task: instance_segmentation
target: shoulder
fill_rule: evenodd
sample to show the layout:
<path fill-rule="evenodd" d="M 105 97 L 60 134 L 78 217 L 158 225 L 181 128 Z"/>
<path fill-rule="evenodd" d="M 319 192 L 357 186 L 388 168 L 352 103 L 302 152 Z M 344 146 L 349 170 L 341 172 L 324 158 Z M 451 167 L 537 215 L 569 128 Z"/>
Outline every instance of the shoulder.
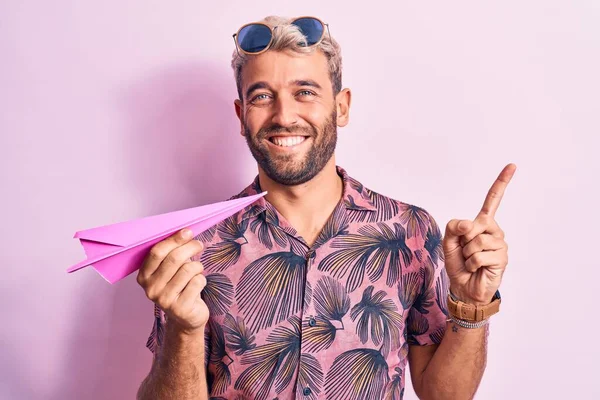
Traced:
<path fill-rule="evenodd" d="M 412 218 L 416 218 L 427 222 L 434 220 L 431 214 L 424 208 L 420 206 L 404 201 L 387 196 L 365 187 L 365 191 L 368 195 L 370 200 L 378 211 L 382 219 L 382 222 L 386 220 L 399 220 L 405 222 Z"/>
<path fill-rule="evenodd" d="M 441 238 L 441 233 L 439 227 L 434 217 L 423 207 L 387 196 L 365 187 L 364 190 L 375 209 L 369 221 L 373 223 L 384 223 L 401 227 L 405 231 L 406 239 L 417 237 L 427 240 L 430 238 Z"/>

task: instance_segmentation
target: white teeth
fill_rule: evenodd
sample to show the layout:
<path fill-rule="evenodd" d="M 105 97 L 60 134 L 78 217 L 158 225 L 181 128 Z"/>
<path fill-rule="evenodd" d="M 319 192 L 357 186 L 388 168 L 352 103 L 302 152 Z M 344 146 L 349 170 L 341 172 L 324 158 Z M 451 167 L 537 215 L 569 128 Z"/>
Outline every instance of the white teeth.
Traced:
<path fill-rule="evenodd" d="M 295 136 L 293 137 L 274 137 L 272 138 L 272 142 L 277 145 L 283 147 L 289 147 L 294 146 L 304 141 L 307 138 L 300 136 Z"/>

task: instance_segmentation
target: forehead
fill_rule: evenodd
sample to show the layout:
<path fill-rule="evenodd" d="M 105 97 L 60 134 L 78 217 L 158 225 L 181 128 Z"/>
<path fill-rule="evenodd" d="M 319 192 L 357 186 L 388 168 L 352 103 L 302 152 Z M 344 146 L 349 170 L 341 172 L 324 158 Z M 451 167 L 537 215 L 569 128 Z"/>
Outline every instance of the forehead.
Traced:
<path fill-rule="evenodd" d="M 324 53 L 320 51 L 316 51 L 306 54 L 302 54 L 285 51 L 267 51 L 259 55 L 251 57 L 242 69 L 242 86 L 244 89 L 255 82 L 263 81 L 275 88 L 287 86 L 288 83 L 298 80 L 313 80 L 320 84 L 324 88 L 330 86 L 330 78 L 327 58 Z"/>

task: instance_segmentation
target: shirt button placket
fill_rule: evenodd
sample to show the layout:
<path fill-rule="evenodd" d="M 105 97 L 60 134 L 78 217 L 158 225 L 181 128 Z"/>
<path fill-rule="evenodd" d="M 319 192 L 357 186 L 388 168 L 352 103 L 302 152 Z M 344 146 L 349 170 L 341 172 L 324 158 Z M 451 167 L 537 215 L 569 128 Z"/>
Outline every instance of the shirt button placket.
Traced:
<path fill-rule="evenodd" d="M 315 254 L 314 250 L 309 250 L 306 254 L 306 265 L 307 277 L 306 275 L 307 284 L 310 280 L 309 277 L 311 276 L 310 272 L 313 259 L 314 261 Z M 304 387 L 302 391 L 303 395 L 307 397 L 312 395 L 312 391 L 310 387 Z M 316 319 L 312 315 L 307 322 L 310 327 L 315 327 L 317 323 Z"/>

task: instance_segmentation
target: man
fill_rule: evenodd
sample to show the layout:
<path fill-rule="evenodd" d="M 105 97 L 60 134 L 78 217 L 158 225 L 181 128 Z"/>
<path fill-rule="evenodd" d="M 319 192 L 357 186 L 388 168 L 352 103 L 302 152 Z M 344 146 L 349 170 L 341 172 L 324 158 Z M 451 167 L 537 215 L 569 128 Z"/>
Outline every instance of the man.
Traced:
<path fill-rule="evenodd" d="M 425 210 L 375 193 L 352 178 L 334 162 L 338 127 L 348 124 L 351 90 L 342 88 L 340 47 L 329 35 L 328 27 L 316 18 L 286 19 L 271 16 L 260 23 L 245 25 L 234 35 L 236 46 L 232 62 L 239 94 L 235 107 L 243 136 L 259 166 L 257 180 L 236 197 L 268 191 L 267 196 L 194 239 L 186 229 L 154 246 L 139 272 L 138 281 L 155 305 L 155 325 L 147 345 L 154 353 L 153 368 L 140 387 L 138 399 L 152 399 L 402 399 L 405 367 L 409 363 L 414 389 L 421 399 L 466 399 L 474 397 L 485 367 L 488 317 L 498 309 L 497 290 L 507 263 L 507 244 L 493 216 L 516 166 L 509 164 L 495 181 L 476 220 L 453 220 L 448 223 L 444 240 L 434 219 Z"/>

